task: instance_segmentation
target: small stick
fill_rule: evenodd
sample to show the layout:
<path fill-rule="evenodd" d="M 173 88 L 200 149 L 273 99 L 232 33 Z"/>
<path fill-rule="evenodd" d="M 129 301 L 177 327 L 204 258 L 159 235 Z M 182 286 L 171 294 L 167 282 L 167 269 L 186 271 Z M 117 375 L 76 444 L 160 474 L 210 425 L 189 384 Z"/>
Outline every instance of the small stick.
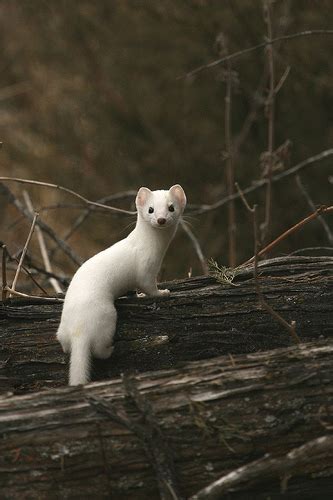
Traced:
<path fill-rule="evenodd" d="M 313 219 L 317 218 L 320 214 L 329 212 L 333 210 L 333 206 L 326 207 L 322 206 L 317 209 L 316 211 L 293 226 L 283 233 L 269 244 L 263 248 L 259 253 L 258 251 L 258 257 L 262 256 L 263 254 L 267 253 L 275 246 L 283 240 L 288 236 L 298 230 Z M 255 255 L 252 257 L 241 265 L 246 265 L 254 261 Z"/>
<path fill-rule="evenodd" d="M 36 226 L 36 232 L 40 250 L 46 271 L 52 273 L 52 267 L 49 258 L 43 234 L 39 226 Z M 34 213 L 33 205 L 32 204 L 31 199 L 27 191 L 23 191 L 23 196 L 25 200 L 28 210 L 32 213 Z M 58 282 L 55 278 L 49 278 L 49 282 L 54 289 L 56 293 L 64 293 Z"/>
<path fill-rule="evenodd" d="M 66 243 L 56 235 L 56 234 L 45 222 L 37 220 L 36 224 L 37 223 L 41 228 L 62 250 L 77 266 L 80 266 L 83 262 Z M 18 211 L 24 215 L 27 219 L 32 220 L 33 216 L 14 195 L 7 186 L 0 182 L 0 192 L 3 192 L 7 197 L 10 203 L 11 203 L 16 207 Z"/>
<path fill-rule="evenodd" d="M 325 150 L 318 154 L 308 158 L 304 160 L 292 167 L 280 173 L 276 174 L 272 177 L 272 182 L 278 182 L 288 177 L 297 174 L 301 170 L 311 165 L 315 165 L 319 161 L 326 159 L 333 155 L 333 148 Z M 197 207 L 191 214 L 194 215 L 200 215 L 204 213 L 216 210 L 228 203 L 232 200 L 240 198 L 240 193 L 234 193 L 233 195 L 225 197 L 209 205 L 202 205 Z M 257 181 L 253 184 L 243 189 L 244 196 L 266 186 L 267 182 L 267 179 L 262 179 Z"/>
<path fill-rule="evenodd" d="M 34 283 L 45 295 L 49 295 L 47 291 L 42 287 L 34 277 L 30 271 L 23 265 L 22 264 L 22 269 L 31 279 Z M 18 264 L 19 260 L 15 257 L 13 259 L 14 261 L 15 259 Z"/>
<path fill-rule="evenodd" d="M 271 45 L 280 41 L 285 41 L 294 39 L 302 37 L 317 35 L 333 35 L 333 29 L 328 30 L 322 29 L 315 30 L 308 30 L 296 33 L 280 36 L 266 41 L 245 49 L 240 50 L 234 53 L 227 55 L 209 63 L 196 68 L 189 72 L 184 75 L 178 77 L 177 79 L 180 79 L 192 77 L 197 74 L 204 70 L 212 68 L 228 60 L 231 60 L 252 52 L 265 47 Z"/>
<path fill-rule="evenodd" d="M 38 288 L 46 295 L 48 295 L 47 291 L 42 287 L 34 277 L 30 271 L 23 265 L 22 264 L 22 269 L 31 279 Z M 6 247 L 6 258 L 8 258 L 10 262 L 11 261 L 16 261 L 17 265 L 19 263 L 19 259 L 15 256 L 11 256 Z"/>
<path fill-rule="evenodd" d="M 90 206 L 83 212 L 78 217 L 72 226 L 68 231 L 63 237 L 64 241 L 67 241 L 72 235 L 82 224 L 92 212 L 96 210 L 96 207 Z M 98 200 L 98 203 L 104 203 L 108 201 L 116 200 L 131 197 L 135 197 L 136 191 L 131 190 L 127 191 L 121 192 L 106 196 Z"/>
<path fill-rule="evenodd" d="M 324 247 L 319 246 L 315 247 L 307 247 L 296 250 L 287 255 L 292 256 L 297 255 L 297 254 L 310 251 L 331 251 L 331 252 L 333 251 L 333 247 Z"/>
<path fill-rule="evenodd" d="M 19 292 L 8 286 L 6 286 L 6 290 L 12 295 L 14 295 L 20 297 L 32 299 L 37 299 L 41 301 L 50 302 L 50 301 L 55 302 L 61 302 L 61 304 L 64 300 L 64 299 L 53 297 L 44 297 L 40 296 L 30 295 L 20 292 Z"/>
<path fill-rule="evenodd" d="M 287 66 L 286 69 L 283 74 L 279 81 L 274 90 L 274 94 L 277 95 L 277 94 L 281 89 L 285 82 L 290 72 L 291 67 L 289 66 Z"/>
<path fill-rule="evenodd" d="M 225 80 L 226 88 L 225 92 L 224 127 L 225 159 L 226 160 L 225 177 L 227 192 L 228 196 L 232 195 L 234 191 L 234 152 L 232 132 L 232 95 L 233 77 L 232 72 L 231 63 L 228 59 L 226 63 L 225 74 Z M 228 263 L 229 267 L 234 268 L 236 265 L 236 224 L 235 203 L 233 199 L 231 199 L 227 207 L 228 231 Z M 228 45 L 225 37 L 222 32 L 218 37 L 217 40 L 221 46 L 220 53 L 228 53 Z"/>
<path fill-rule="evenodd" d="M 97 208 L 92 206 L 88 206 L 90 207 L 84 209 L 64 235 L 62 239 L 66 242 L 74 233 L 85 221 L 91 214 L 92 212 L 97 210 Z M 104 203 L 109 201 L 122 199 L 130 197 L 135 197 L 137 192 L 132 190 L 121 192 L 106 196 L 98 200 L 98 203 Z M 57 251 L 59 247 L 54 247 L 50 252 L 50 256 L 53 257 Z M 82 204 L 81 207 L 82 210 Z"/>
<path fill-rule="evenodd" d="M 298 174 L 295 179 L 298 187 L 305 198 L 310 208 L 314 211 L 316 210 L 316 207 L 314 203 L 302 182 L 301 178 Z M 328 225 L 324 219 L 320 216 L 318 216 L 318 220 L 321 224 L 327 236 L 329 242 L 333 247 L 333 235 Z"/>
<path fill-rule="evenodd" d="M 245 206 L 252 216 L 253 221 L 254 243 L 254 278 L 256 290 L 260 303 L 265 310 L 282 325 L 286 329 L 297 344 L 300 344 L 300 340 L 297 334 L 295 329 L 296 325 L 296 321 L 291 321 L 291 325 L 271 307 L 266 301 L 260 287 L 258 276 L 258 265 L 259 255 L 263 251 L 259 252 L 259 236 L 257 218 L 257 205 L 255 205 L 251 208 L 245 198 L 244 194 L 236 182 L 236 187 Z"/>
<path fill-rule="evenodd" d="M 181 219 L 180 224 L 183 230 L 189 238 L 190 239 L 192 243 L 201 265 L 204 275 L 208 275 L 208 267 L 206 259 L 203 254 L 201 247 L 197 239 L 193 233 L 183 220 L 182 221 Z"/>
<path fill-rule="evenodd" d="M 17 268 L 11 288 L 15 291 L 16 285 L 18 278 L 27 250 L 29 244 L 36 224 L 36 220 L 37 220 L 39 213 L 35 212 L 32 224 L 25 244 L 23 249 L 19 263 Z"/>
<path fill-rule="evenodd" d="M 26 184 L 37 185 L 51 188 L 59 190 L 67 193 L 75 197 L 76 197 L 82 201 L 87 205 L 91 206 L 95 206 L 101 208 L 115 212 L 130 215 L 135 215 L 136 212 L 129 211 L 100 203 L 91 201 L 79 194 L 72 190 L 57 184 L 50 183 L 19 178 L 13 177 L 1 176 L 0 181 L 14 182 Z"/>
<path fill-rule="evenodd" d="M 268 161 L 265 208 L 265 219 L 262 228 L 261 241 L 264 242 L 269 235 L 270 230 L 272 206 L 272 184 L 273 162 L 274 143 L 275 125 L 275 71 L 274 66 L 273 47 L 271 43 L 266 47 L 267 53 L 269 73 L 269 91 L 266 102 L 266 106 L 268 125 Z M 271 4 L 271 0 L 264 0 L 264 15 L 267 26 L 267 30 L 268 40 L 271 41 L 273 36 Z"/>
<path fill-rule="evenodd" d="M 254 122 L 257 120 L 259 108 L 263 106 L 264 102 L 264 97 L 263 95 L 266 84 L 267 76 L 267 71 L 266 68 L 260 78 L 259 83 L 256 89 L 253 93 L 252 98 L 251 108 L 248 114 L 243 122 L 241 129 L 234 139 L 234 157 L 237 157 L 242 145 L 245 141 L 249 133 Z"/>
<path fill-rule="evenodd" d="M 6 269 L 7 253 L 7 249 L 6 245 L 2 245 L 2 299 L 3 303 L 6 299 L 7 297 L 7 276 Z"/>

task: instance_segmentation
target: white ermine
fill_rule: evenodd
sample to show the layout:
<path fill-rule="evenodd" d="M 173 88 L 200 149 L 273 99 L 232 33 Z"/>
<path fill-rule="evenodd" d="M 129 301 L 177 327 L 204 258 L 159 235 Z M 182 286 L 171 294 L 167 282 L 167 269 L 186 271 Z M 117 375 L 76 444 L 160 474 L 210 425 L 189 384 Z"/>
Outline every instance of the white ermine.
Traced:
<path fill-rule="evenodd" d="M 89 259 L 76 272 L 67 290 L 57 337 L 65 353 L 70 353 L 69 385 L 76 385 L 88 383 L 90 379 L 90 365 L 92 356 L 103 359 L 109 358 L 113 350 L 113 339 L 116 328 L 117 313 L 114 304 L 114 300 L 128 291 L 138 289 L 148 296 L 169 296 L 169 290 L 158 290 L 157 285 L 157 276 L 166 251 L 175 233 L 186 204 L 186 197 L 181 185 L 174 185 L 168 190 L 151 191 L 147 188 L 141 187 L 136 195 L 137 218 L 136 227 L 127 237 Z"/>

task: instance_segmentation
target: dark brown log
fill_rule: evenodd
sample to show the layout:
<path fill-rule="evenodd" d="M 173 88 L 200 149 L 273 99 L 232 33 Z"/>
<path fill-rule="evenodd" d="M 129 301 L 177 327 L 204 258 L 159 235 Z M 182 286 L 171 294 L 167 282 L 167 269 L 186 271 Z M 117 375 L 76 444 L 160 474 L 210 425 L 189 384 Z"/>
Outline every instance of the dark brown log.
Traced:
<path fill-rule="evenodd" d="M 223 496 L 228 493 L 246 489 L 248 491 L 251 484 L 256 483 L 262 483 L 266 480 L 278 476 L 281 478 L 281 492 L 284 496 L 288 489 L 288 482 L 291 477 L 299 475 L 305 465 L 317 463 L 328 458 L 331 460 L 333 455 L 333 435 L 325 435 L 308 442 L 303 445 L 288 452 L 288 454 L 278 458 L 272 457 L 268 454 L 262 458 L 238 468 L 209 485 L 193 496 L 189 500 L 218 500 Z"/>
<path fill-rule="evenodd" d="M 117 376 L 126 371 L 143 371 L 179 367 L 186 361 L 204 359 L 225 354 L 247 353 L 291 345 L 293 341 L 286 330 L 263 309 L 258 301 L 251 270 L 247 268 L 234 281 L 239 286 L 221 285 L 211 278 L 205 277 L 194 278 L 166 284 L 173 291 L 169 298 L 158 299 L 129 297 L 118 299 L 117 304 L 119 316 L 114 355 L 105 362 L 97 362 L 93 369 L 93 379 L 97 380 Z M 63 385 L 67 380 L 67 361 L 55 336 L 61 312 L 61 304 L 46 304 L 20 299 L 3 302 L 0 309 L 0 391 L 25 392 Z M 295 320 L 297 333 L 302 341 L 331 336 L 333 332 L 333 258 L 327 257 L 277 258 L 263 263 L 259 267 L 261 288 L 268 303 L 288 321 Z"/>
<path fill-rule="evenodd" d="M 14 500 L 30 499 L 97 498 L 139 500 L 159 498 L 155 459 L 148 455 L 144 434 L 136 431 L 149 423 L 161 435 L 168 448 L 182 495 L 187 498 L 218 479 L 246 465 L 247 478 L 253 479 L 253 466 L 257 467 L 256 461 L 267 469 L 258 469 L 253 482 L 245 483 L 245 490 L 235 480 L 224 492 L 229 498 L 264 499 L 281 497 L 281 488 L 286 491 L 286 498 L 309 499 L 330 498 L 333 492 L 333 449 L 325 445 L 332 426 L 333 350 L 333 341 L 319 341 L 261 353 L 221 357 L 186 364 L 180 369 L 139 374 L 131 379 L 142 400 L 146 400 L 151 410 L 148 419 L 146 409 L 120 379 L 92 384 L 85 387 L 52 389 L 33 394 L 0 398 L 0 498 Z M 320 438 L 307 448 L 309 460 L 304 460 L 304 449 L 297 448 Z M 290 468 L 282 467 L 283 457 L 289 460 Z M 105 405 L 106 411 L 101 411 L 99 404 Z M 264 458 L 268 452 L 271 458 L 269 462 Z M 170 498 L 177 498 L 171 489 Z"/>

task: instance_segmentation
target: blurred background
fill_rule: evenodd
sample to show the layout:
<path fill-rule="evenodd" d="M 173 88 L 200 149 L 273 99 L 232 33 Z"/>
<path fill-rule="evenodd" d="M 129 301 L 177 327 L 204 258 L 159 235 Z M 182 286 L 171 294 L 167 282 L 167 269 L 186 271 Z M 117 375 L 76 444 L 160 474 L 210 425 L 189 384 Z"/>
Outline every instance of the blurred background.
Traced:
<path fill-rule="evenodd" d="M 306 30 L 333 29 L 333 5 L 331 0 L 278 0 L 270 2 L 247 0 L 210 1 L 202 0 L 175 1 L 123 0 L 34 1 L 4 0 L 0 2 L 0 76 L 0 174 L 60 184 L 92 200 L 97 200 L 119 192 L 135 191 L 142 185 L 152 189 L 167 188 L 177 182 L 183 186 L 191 206 L 188 211 L 190 228 L 201 246 L 204 255 L 226 266 L 239 264 L 253 255 L 253 228 L 249 216 L 240 200 L 235 201 L 233 209 L 227 203 L 215 210 L 195 215 L 196 206 L 213 204 L 235 190 L 234 179 L 244 188 L 266 177 L 269 166 L 276 175 L 312 156 L 333 147 L 333 36 L 328 34 L 301 37 L 275 43 L 272 50 L 262 48 L 191 75 L 192 70 L 226 55 L 263 42 L 270 36 L 277 37 Z M 28 191 L 34 207 L 40 211 L 40 218 L 61 238 L 65 239 L 77 256 L 83 260 L 127 235 L 135 218 L 94 211 L 67 237 L 83 208 L 73 206 L 78 200 L 58 191 L 41 187 L 4 183 L 24 206 L 23 190 Z M 270 224 L 262 239 L 269 241 L 313 211 L 309 204 L 309 197 L 315 206 L 332 203 L 333 180 L 332 155 L 301 170 L 298 181 L 292 176 L 272 185 Z M 161 279 L 178 278 L 202 273 L 202 268 L 189 237 L 180 229 L 163 265 Z M 8 192 L 0 191 L 0 240 L 6 244 L 11 254 L 20 254 L 31 224 L 8 200 Z M 271 255 L 283 255 L 304 247 L 329 247 L 329 237 L 319 221 L 314 221 L 282 243 Z M 71 275 L 78 266 L 59 249 L 54 253 L 55 243 L 45 237 L 55 273 Z M 262 189 L 250 193 L 248 201 L 259 205 L 259 223 L 265 220 L 266 192 Z M 110 203 L 133 211 L 133 194 Z M 34 237 L 29 251 L 41 263 L 37 243 Z M 324 218 L 332 228 L 332 215 Z"/>

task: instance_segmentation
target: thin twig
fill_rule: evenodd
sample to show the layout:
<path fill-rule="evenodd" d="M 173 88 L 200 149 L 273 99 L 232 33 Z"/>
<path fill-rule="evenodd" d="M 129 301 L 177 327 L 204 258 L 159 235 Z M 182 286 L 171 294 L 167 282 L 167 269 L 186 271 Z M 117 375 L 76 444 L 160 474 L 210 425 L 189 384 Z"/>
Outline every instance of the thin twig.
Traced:
<path fill-rule="evenodd" d="M 315 211 L 317 207 L 315 205 L 313 201 L 302 182 L 301 178 L 298 174 L 296 177 L 296 183 L 301 192 L 306 200 L 310 208 L 314 211 Z M 333 245 L 333 235 L 328 225 L 322 216 L 318 216 L 318 220 L 321 224 L 325 232 L 327 237 L 330 244 Z"/>
<path fill-rule="evenodd" d="M 47 272 L 52 272 L 52 267 L 49 258 L 43 234 L 39 226 L 36 226 L 36 233 L 40 249 L 41 254 L 45 268 Z M 24 190 L 23 192 L 23 196 L 25 200 L 28 209 L 32 214 L 34 211 L 33 206 L 28 192 Z M 55 278 L 49 278 L 49 281 L 56 293 L 62 293 L 63 291 L 58 282 Z"/>
<path fill-rule="evenodd" d="M 290 72 L 291 67 L 289 66 L 287 66 L 284 72 L 274 90 L 274 94 L 277 95 L 279 91 L 280 91 L 284 84 Z"/>
<path fill-rule="evenodd" d="M 75 254 L 68 244 L 58 237 L 54 231 L 44 222 L 36 220 L 37 225 L 53 240 L 72 261 L 79 267 L 83 262 L 83 260 Z M 0 182 L 0 192 L 2 191 L 7 197 L 8 199 L 27 219 L 32 220 L 33 218 L 31 214 L 13 194 L 6 185 Z"/>
<path fill-rule="evenodd" d="M 126 394 L 127 396 L 135 406 L 141 418 L 135 420 L 126 413 L 117 412 L 109 402 L 103 398 L 92 396 L 87 397 L 88 402 L 99 412 L 104 414 L 114 421 L 123 426 L 136 435 L 143 445 L 146 455 L 155 472 L 161 499 L 166 500 L 171 498 L 178 500 L 182 498 L 180 493 L 174 465 L 172 453 L 159 426 L 150 403 L 139 391 L 135 384 L 135 379 L 125 375 L 123 378 Z"/>
<path fill-rule="evenodd" d="M 6 271 L 7 259 L 7 249 L 6 245 L 2 245 L 2 299 L 3 303 L 6 300 L 7 296 L 7 275 Z"/>
<path fill-rule="evenodd" d="M 22 251 L 22 252 L 18 266 L 15 274 L 11 289 L 15 291 L 16 286 L 17 282 L 21 269 L 27 250 L 29 244 L 36 224 L 37 219 L 39 215 L 36 211 L 34 215 L 32 223 L 26 242 Z"/>
<path fill-rule="evenodd" d="M 35 272 L 44 276 L 48 278 L 52 278 L 56 279 L 59 283 L 62 283 L 66 288 L 69 284 L 71 279 L 72 278 L 64 276 L 60 276 L 57 274 L 53 272 L 49 272 L 45 270 L 46 269 L 39 266 L 33 260 L 30 256 L 27 256 L 26 259 L 29 264 L 29 267 L 35 271 Z M 48 293 L 46 292 L 44 291 L 44 293 Z"/>
<path fill-rule="evenodd" d="M 241 198 L 246 208 L 251 215 L 253 223 L 254 245 L 254 266 L 253 271 L 256 290 L 257 295 L 260 303 L 263 308 L 274 318 L 286 329 L 297 344 L 299 344 L 300 340 L 296 332 L 296 322 L 292 320 L 290 324 L 267 303 L 261 290 L 258 274 L 258 266 L 259 256 L 263 251 L 259 252 L 259 235 L 257 217 L 257 205 L 255 205 L 251 208 L 248 203 L 238 184 L 236 186 L 238 191 L 241 195 Z"/>
<path fill-rule="evenodd" d="M 208 267 L 206 258 L 205 258 L 198 240 L 197 239 L 191 230 L 186 223 L 182 220 L 180 222 L 181 227 L 192 243 L 193 246 L 200 262 L 204 275 L 208 275 Z"/>
<path fill-rule="evenodd" d="M 266 102 L 266 109 L 268 124 L 268 136 L 267 177 L 265 207 L 265 218 L 262 227 L 261 241 L 264 242 L 268 237 L 270 229 L 272 205 L 272 183 L 273 163 L 274 141 L 275 111 L 275 73 L 273 51 L 273 46 L 270 42 L 266 47 L 267 52 L 269 81 L 269 91 Z M 271 6 L 271 0 L 264 0 L 264 15 L 267 26 L 267 33 L 269 42 L 273 39 L 272 17 Z"/>
<path fill-rule="evenodd" d="M 14 182 L 19 183 L 35 185 L 56 189 L 67 193 L 83 201 L 86 205 L 99 207 L 100 208 L 118 213 L 130 215 L 134 215 L 137 213 L 118 208 L 96 202 L 91 201 L 74 191 L 65 187 L 56 184 L 38 181 L 12 177 L 1 176 L 0 181 Z"/>
<path fill-rule="evenodd" d="M 28 268 L 23 265 L 22 264 L 22 269 L 30 278 L 37 287 L 47 296 L 49 295 L 48 293 L 43 287 L 34 277 Z M 13 261 L 14 260 L 18 263 L 19 261 L 20 260 L 15 257 L 13 257 Z M 26 258 L 27 260 L 27 255 Z"/>
<path fill-rule="evenodd" d="M 239 182 L 235 182 L 235 185 L 241 199 L 243 203 L 248 211 L 253 213 L 254 209 L 254 207 L 251 208 L 244 194 L 244 191 L 242 190 L 241 189 L 238 183 Z"/>
<path fill-rule="evenodd" d="M 327 158 L 333 155 L 333 148 L 325 150 L 318 154 L 308 158 L 297 164 L 289 169 L 277 174 L 272 177 L 272 182 L 274 183 L 296 174 L 301 170 L 307 167 L 307 166 L 314 165 L 318 162 Z M 233 200 L 239 199 L 241 197 L 239 193 L 234 193 L 233 195 L 225 197 L 210 205 L 202 205 L 191 212 L 191 214 L 196 215 L 200 215 L 204 213 L 216 210 Z M 244 195 L 254 192 L 259 189 L 265 186 L 267 182 L 266 178 L 257 181 L 252 185 L 245 188 L 243 190 Z"/>
<path fill-rule="evenodd" d="M 46 290 L 42 287 L 34 277 L 28 268 L 23 265 L 22 264 L 22 269 L 30 278 L 34 283 L 45 295 L 49 295 Z M 6 247 L 6 258 L 10 261 L 14 262 L 14 261 L 18 264 L 20 259 L 15 256 L 11 256 Z M 5 246 L 5 245 L 0 242 L 1 246 Z M 28 260 L 28 255 L 26 255 L 26 259 Z M 14 269 L 16 270 L 16 265 Z M 10 269 L 9 265 L 8 268 L 9 269 Z"/>
<path fill-rule="evenodd" d="M 235 59 L 244 55 L 255 51 L 276 43 L 280 41 L 284 41 L 296 39 L 302 37 L 312 36 L 317 35 L 333 35 L 333 30 L 318 29 L 316 30 L 308 30 L 301 32 L 280 36 L 245 49 L 240 50 L 236 52 L 220 58 L 209 63 L 196 68 L 185 74 L 176 79 L 180 79 L 192 77 L 197 74 L 203 71 L 217 66 L 225 61 Z"/>
<path fill-rule="evenodd" d="M 329 212 L 333 210 L 333 206 L 327 207 L 323 206 L 318 208 L 315 212 L 306 217 L 283 233 L 278 237 L 262 249 L 258 254 L 259 257 L 268 252 L 279 243 L 286 238 L 291 234 L 298 230 L 306 224 L 311 221 L 318 217 L 320 214 Z M 254 256 L 241 265 L 243 266 L 246 265 L 254 261 Z"/>
<path fill-rule="evenodd" d="M 307 247 L 299 249 L 288 254 L 289 256 L 293 256 L 304 252 L 313 251 L 328 251 L 332 252 L 333 251 L 333 247 L 322 247 L 318 246 L 316 247 Z"/>
<path fill-rule="evenodd" d="M 232 115 L 232 69 L 230 60 L 228 60 L 226 66 L 226 84 L 225 107 L 225 115 L 224 120 L 225 132 L 226 162 L 226 177 L 227 193 L 229 197 L 234 193 L 234 157 L 233 152 L 232 129 L 231 119 Z M 228 206 L 228 261 L 229 267 L 235 268 L 236 264 L 236 220 L 234 199 L 229 201 Z"/>
<path fill-rule="evenodd" d="M 73 235 L 86 220 L 92 212 L 95 212 L 99 208 L 92 206 L 90 206 L 83 211 L 77 218 L 72 225 L 66 232 L 63 236 L 63 240 L 66 241 Z M 137 192 L 133 190 L 130 190 L 122 192 L 116 193 L 112 195 L 109 195 L 98 200 L 98 203 L 105 203 L 111 201 L 122 199 L 135 196 Z M 55 247 L 50 251 L 50 255 L 52 258 L 58 249 L 59 248 Z"/>
<path fill-rule="evenodd" d="M 59 302 L 63 303 L 64 299 L 55 297 L 46 297 L 31 295 L 20 292 L 19 292 L 8 286 L 6 286 L 6 290 L 11 294 L 9 295 L 14 295 L 19 297 L 31 299 L 37 299 L 44 302 Z"/>
<path fill-rule="evenodd" d="M 172 492 L 172 497 L 178 500 L 183 498 L 180 492 L 174 462 L 172 451 L 159 425 L 153 409 L 148 399 L 141 394 L 136 384 L 135 377 L 126 375 L 122 377 L 127 395 L 131 398 L 137 409 L 141 415 L 141 431 L 139 436 L 145 444 L 147 455 L 151 457 L 151 462 L 156 474 L 162 500 L 170 499 L 170 488 Z M 167 491 L 164 489 L 167 484 Z"/>

